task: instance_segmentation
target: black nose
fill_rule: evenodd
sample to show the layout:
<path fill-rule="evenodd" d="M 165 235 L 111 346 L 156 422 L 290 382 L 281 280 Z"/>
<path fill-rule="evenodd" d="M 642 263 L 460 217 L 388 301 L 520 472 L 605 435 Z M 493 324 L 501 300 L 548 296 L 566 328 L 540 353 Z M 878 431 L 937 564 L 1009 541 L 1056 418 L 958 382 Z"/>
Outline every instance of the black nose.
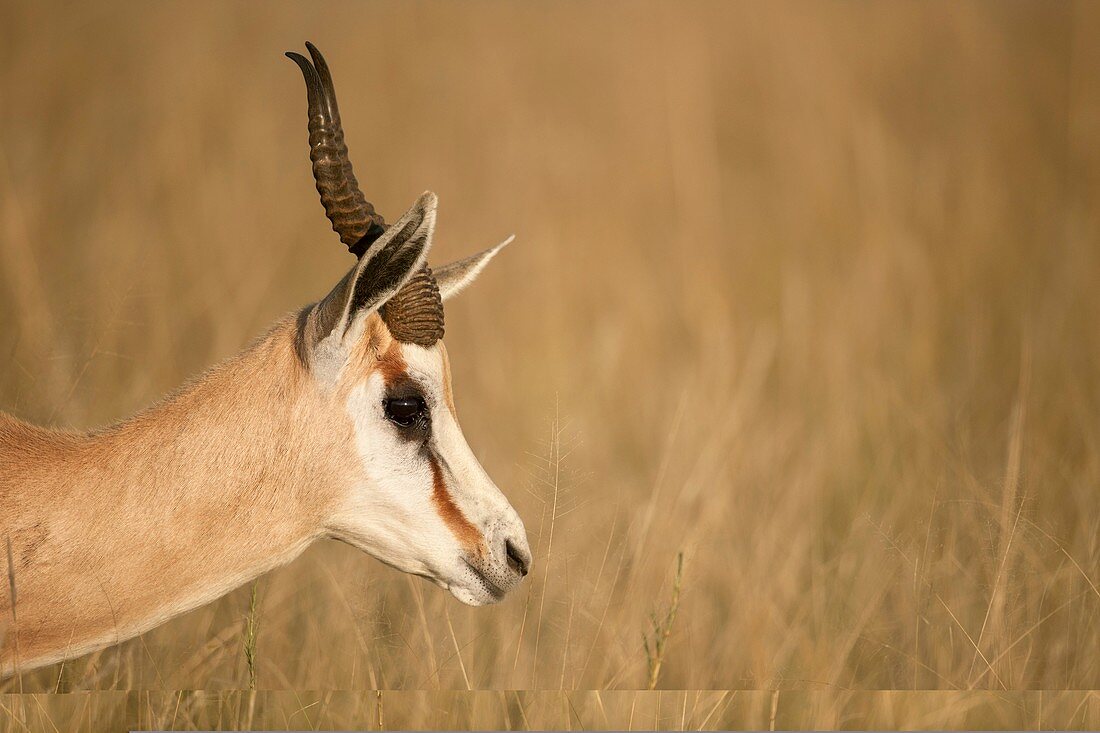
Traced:
<path fill-rule="evenodd" d="M 509 566 L 513 568 L 521 576 L 525 576 L 529 573 L 530 560 L 524 551 L 519 548 L 510 540 L 506 540 L 505 547 Z"/>

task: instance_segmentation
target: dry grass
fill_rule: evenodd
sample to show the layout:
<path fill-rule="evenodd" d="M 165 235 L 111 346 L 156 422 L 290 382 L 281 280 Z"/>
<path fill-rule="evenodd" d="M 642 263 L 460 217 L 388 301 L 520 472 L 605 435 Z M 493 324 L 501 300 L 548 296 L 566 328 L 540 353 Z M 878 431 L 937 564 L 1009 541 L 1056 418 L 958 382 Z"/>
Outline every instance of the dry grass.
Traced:
<path fill-rule="evenodd" d="M 307 162 L 301 77 L 280 52 L 313 39 L 332 62 L 357 172 L 380 210 L 394 216 L 429 186 L 441 199 L 437 262 L 516 234 L 517 242 L 447 314 L 459 410 L 470 442 L 525 518 L 537 549 L 534 575 L 504 606 L 474 610 L 333 542 L 259 581 L 257 614 L 249 614 L 249 587 L 115 649 L 21 677 L 26 692 L 100 690 L 93 695 L 0 695 L 0 731 L 176 726 L 684 727 L 1100 726 L 1100 618 L 1100 45 L 1100 8 L 1087 3 L 695 4 L 516 4 L 1 3 L 0 12 L 0 406 L 28 419 L 81 428 L 119 419 L 244 344 L 275 317 L 323 294 L 348 265 L 316 202 Z M 679 551 L 685 553 L 683 588 L 654 693 L 640 635 L 668 601 Z M 258 621 L 254 665 L 245 662 L 246 625 Z"/>

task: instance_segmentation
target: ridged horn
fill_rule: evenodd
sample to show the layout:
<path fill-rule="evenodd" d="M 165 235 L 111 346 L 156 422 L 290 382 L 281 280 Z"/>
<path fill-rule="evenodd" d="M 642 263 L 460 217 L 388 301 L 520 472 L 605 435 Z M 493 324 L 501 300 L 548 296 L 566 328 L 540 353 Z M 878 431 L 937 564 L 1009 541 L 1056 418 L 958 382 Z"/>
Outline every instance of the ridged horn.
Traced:
<path fill-rule="evenodd" d="M 439 288 L 430 268 L 424 266 L 406 282 L 404 286 L 380 308 L 379 313 L 389 329 L 392 336 L 399 341 L 428 347 L 444 337 L 444 316 L 442 299 Z"/>
<path fill-rule="evenodd" d="M 365 198 L 354 175 L 345 142 L 331 74 L 323 57 L 314 45 L 306 42 L 312 61 L 293 51 L 285 54 L 301 68 L 306 84 L 310 156 L 313 174 L 322 204 L 334 230 L 352 254 L 361 257 L 372 242 L 386 230 L 385 221 Z"/>
<path fill-rule="evenodd" d="M 306 83 L 310 157 L 317 189 L 333 229 L 352 254 L 362 258 L 368 249 L 388 228 L 383 218 L 365 198 L 354 175 L 346 146 L 331 73 L 322 55 L 312 43 L 305 42 L 313 62 L 294 51 L 285 54 L 300 67 Z M 378 310 L 396 340 L 428 346 L 442 338 L 444 329 L 442 300 L 438 286 L 429 268 L 424 266 Z"/>

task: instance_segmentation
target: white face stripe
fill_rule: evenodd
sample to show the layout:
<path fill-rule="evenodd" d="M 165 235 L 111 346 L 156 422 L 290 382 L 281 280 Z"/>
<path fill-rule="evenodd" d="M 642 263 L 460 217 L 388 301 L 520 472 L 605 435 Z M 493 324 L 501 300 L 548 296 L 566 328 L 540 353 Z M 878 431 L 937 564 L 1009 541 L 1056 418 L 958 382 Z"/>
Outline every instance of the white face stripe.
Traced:
<path fill-rule="evenodd" d="M 413 387 L 426 403 L 430 426 L 423 436 L 409 434 L 386 419 L 382 404 L 393 386 L 378 369 L 350 389 L 345 408 L 351 419 L 362 478 L 353 488 L 334 523 L 334 534 L 401 570 L 427 576 L 465 602 L 479 605 L 497 600 L 520 579 L 509 567 L 505 541 L 527 558 L 530 554 L 521 520 L 471 452 L 449 404 L 445 356 L 441 343 L 430 347 L 399 344 L 405 367 L 401 382 Z"/>

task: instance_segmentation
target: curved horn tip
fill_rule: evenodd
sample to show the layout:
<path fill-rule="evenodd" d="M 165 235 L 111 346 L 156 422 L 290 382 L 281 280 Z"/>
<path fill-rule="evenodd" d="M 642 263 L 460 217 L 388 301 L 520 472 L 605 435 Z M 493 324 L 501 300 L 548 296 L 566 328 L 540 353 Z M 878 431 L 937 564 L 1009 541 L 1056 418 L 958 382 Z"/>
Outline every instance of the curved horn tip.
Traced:
<path fill-rule="evenodd" d="M 324 93 L 318 73 L 312 63 L 302 55 L 295 52 L 287 52 L 284 55 L 296 63 L 303 75 L 306 84 L 307 92 L 307 100 L 310 106 L 310 116 L 314 114 L 311 106 L 321 103 Z"/>
<path fill-rule="evenodd" d="M 332 84 L 331 75 L 328 69 L 327 63 L 318 48 L 308 40 L 305 45 L 311 56 L 313 63 L 322 79 L 330 89 L 330 94 L 334 95 L 335 93 L 331 88 Z"/>
<path fill-rule="evenodd" d="M 309 60 L 297 52 L 288 51 L 283 54 L 293 61 L 304 70 L 308 68 L 312 71 L 312 65 Z"/>

